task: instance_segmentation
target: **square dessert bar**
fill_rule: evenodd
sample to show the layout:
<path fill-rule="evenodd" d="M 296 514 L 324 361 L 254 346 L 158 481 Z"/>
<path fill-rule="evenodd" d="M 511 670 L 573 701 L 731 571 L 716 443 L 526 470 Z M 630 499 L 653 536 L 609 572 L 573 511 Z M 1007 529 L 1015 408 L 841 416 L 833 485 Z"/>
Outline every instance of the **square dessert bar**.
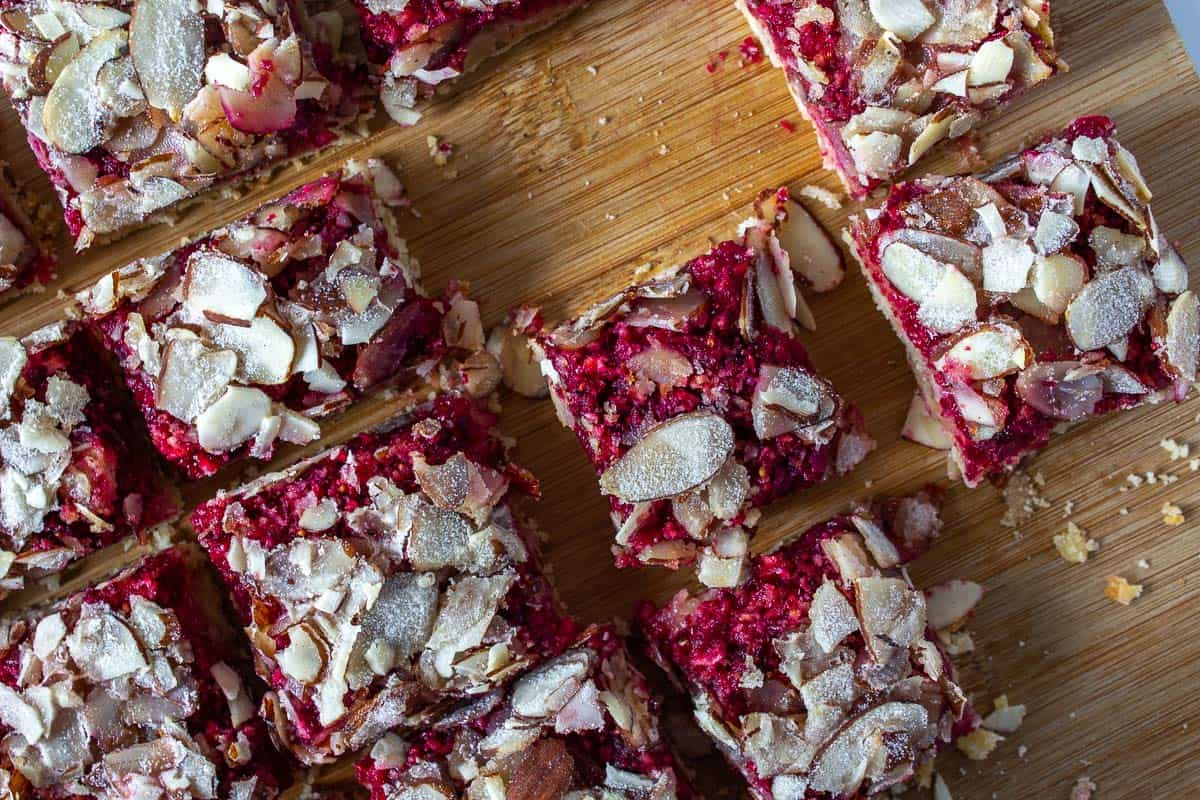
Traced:
<path fill-rule="evenodd" d="M 1200 352 L 1200 303 L 1188 286 L 1188 270 L 1175 249 L 1160 232 L 1150 208 L 1151 195 L 1132 154 L 1115 140 L 1113 122 L 1103 117 L 1086 117 L 1008 160 L 983 177 L 929 177 L 894 187 L 882 207 L 852 219 L 850 228 L 858 257 L 877 303 L 904 343 L 923 398 L 908 426 L 925 442 L 950 449 L 952 462 L 968 486 L 1010 472 L 1022 458 L 1046 445 L 1052 433 L 1066 423 L 1165 399 L 1183 400 L 1195 380 Z"/>
<path fill-rule="evenodd" d="M 148 529 L 176 514 L 175 502 L 155 464 L 145 453 L 149 446 L 131 398 L 119 388 L 105 358 L 87 335 L 62 324 L 42 329 L 22 340 L 0 336 L 0 596 L 23 587 L 27 581 L 57 572 L 84 555 Z"/>
<path fill-rule="evenodd" d="M 393 428 L 365 434 L 282 473 L 269 475 L 199 506 L 192 518 L 193 526 L 229 586 L 249 636 L 260 676 L 271 685 L 262 710 L 279 742 L 307 763 L 323 762 L 367 744 L 392 727 L 418 724 L 453 702 L 494 689 L 545 658 L 559 654 L 575 635 L 573 623 L 562 616 L 552 588 L 541 570 L 535 534 L 509 504 L 516 494 L 537 491 L 532 476 L 506 459 L 505 446 L 493 427 L 495 419 L 477 400 L 448 393 L 399 420 Z"/>
<path fill-rule="evenodd" d="M 520 677 L 505 693 L 494 692 L 462 706 L 415 735 L 389 734 L 378 741 L 356 769 L 360 783 L 370 789 L 370 800 L 385 800 L 417 794 L 430 800 L 462 798 L 511 798 L 515 800 L 569 797 L 641 798 L 660 800 L 695 796 L 659 728 L 656 698 L 631 663 L 621 638 L 609 626 L 593 626 L 569 650 Z"/>
<path fill-rule="evenodd" d="M 964 135 L 986 115 L 1065 68 L 1055 54 L 1049 0 L 861 0 L 834 3 L 829 0 L 737 0 L 775 66 L 784 69 L 788 85 L 802 112 L 813 123 L 826 166 L 836 172 L 856 200 L 918 162 L 939 141 Z"/>
<path fill-rule="evenodd" d="M 416 281 L 417 265 L 395 233 L 389 207 L 402 201 L 402 189 L 394 174 L 380 162 L 356 163 L 299 189 L 243 219 L 161 256 L 141 260 L 105 277 L 79 300 L 109 348 L 116 354 L 145 417 L 156 448 L 190 478 L 205 477 L 240 455 L 268 459 L 279 441 L 303 444 L 319 437 L 317 419 L 345 406 L 365 391 L 413 371 L 431 374 L 449 350 L 482 348 L 483 334 L 476 305 L 455 289 L 445 302 L 424 297 Z"/>
<path fill-rule="evenodd" d="M 717 244 L 710 252 L 649 282 L 629 289 L 551 331 L 539 334 L 534 343 L 560 420 L 577 435 L 600 476 L 601 490 L 608 496 L 617 533 L 614 550 L 620 567 L 651 563 L 676 567 L 701 557 L 700 574 L 705 583 L 731 585 L 737 581 L 759 506 L 852 469 L 874 445 L 862 428 L 861 416 L 815 371 L 797 335 L 795 318 L 810 320 L 787 254 L 776 237 L 786 213 L 786 190 L 777 195 L 775 213 L 762 213 L 745 225 L 740 239 Z"/>
<path fill-rule="evenodd" d="M 339 128 L 368 108 L 362 52 L 344 32 L 346 20 L 332 9 L 307 15 L 301 4 L 279 0 L 215 0 L 205 3 L 170 0 L 116 0 L 106 3 L 66 4 L 52 0 L 17 0 L 5 3 L 0 20 L 0 73 L 39 163 L 56 188 L 77 248 L 125 233 L 209 187 L 244 177 L 271 163 L 310 152 L 339 137 Z"/>
<path fill-rule="evenodd" d="M 696 720 L 747 782 L 752 795 L 760 800 L 812 800 L 863 797 L 905 784 L 946 745 L 978 723 L 961 689 L 954 683 L 954 671 L 927 624 L 926 594 L 912 587 L 900 566 L 908 556 L 923 549 L 939 530 L 938 508 L 927 495 L 878 502 L 819 524 L 777 550 L 753 558 L 746 581 L 734 589 L 715 588 L 698 595 L 682 591 L 660 610 L 647 605 L 638 613 L 655 659 L 680 680 L 692 696 Z"/>
<path fill-rule="evenodd" d="M 355 0 L 361 17 L 363 34 L 372 61 L 383 64 L 381 98 L 384 108 L 395 121 L 403 125 L 414 125 L 422 115 L 416 108 L 421 100 L 429 98 L 444 84 L 477 67 L 482 61 L 507 49 L 526 36 L 552 24 L 582 4 L 584 0 L 391 0 Z"/>
<path fill-rule="evenodd" d="M 0 779 L 7 797 L 64 800 L 87 797 L 102 800 L 141 800 L 145 798 L 226 798 L 242 800 L 272 800 L 287 779 L 289 763 L 272 745 L 265 724 L 255 714 L 254 686 L 244 648 L 218 610 L 224 607 L 207 564 L 194 547 L 177 547 L 152 556 L 104 582 L 30 614 L 8 621 L 0 661 Z"/>
<path fill-rule="evenodd" d="M 39 232 L 23 207 L 3 167 L 0 163 L 0 301 L 10 299 L 22 291 L 40 288 L 55 277 L 56 260 L 49 248 L 49 237 Z"/>

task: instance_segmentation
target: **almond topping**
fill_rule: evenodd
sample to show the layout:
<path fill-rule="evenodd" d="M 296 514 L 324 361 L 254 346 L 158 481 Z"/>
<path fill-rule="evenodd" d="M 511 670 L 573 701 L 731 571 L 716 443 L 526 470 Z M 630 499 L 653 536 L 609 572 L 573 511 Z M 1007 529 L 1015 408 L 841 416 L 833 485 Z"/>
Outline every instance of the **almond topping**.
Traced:
<path fill-rule="evenodd" d="M 787 253 L 791 267 L 803 277 L 816 292 L 824 292 L 837 288 L 843 281 L 845 274 L 841 250 L 834 244 L 825 230 L 809 213 L 803 206 L 790 198 L 787 204 L 788 216 L 779 226 L 778 234 L 779 243 Z"/>
<path fill-rule="evenodd" d="M 604 492 L 630 503 L 673 497 L 695 488 L 712 478 L 727 460 L 734 447 L 733 431 L 724 419 L 710 412 L 698 411 L 669 419 L 648 430 L 637 443 L 605 470 L 600 480 Z"/>
<path fill-rule="evenodd" d="M 1084 352 L 1100 349 L 1124 337 L 1141 321 L 1144 309 L 1144 300 L 1153 293 L 1152 281 L 1144 274 L 1135 268 L 1125 268 L 1096 277 L 1082 288 L 1066 309 L 1066 329 L 1076 347 Z"/>
<path fill-rule="evenodd" d="M 936 630 L 953 630 L 959 628 L 983 596 L 983 589 L 979 584 L 969 581 L 953 580 L 934 587 L 929 590 L 927 597 L 927 610 L 928 626 Z"/>
<path fill-rule="evenodd" d="M 184 105 L 190 102 L 202 88 L 205 65 L 205 30 L 203 18 L 191 0 L 136 0 L 129 26 L 129 47 L 138 78 L 147 100 L 152 106 L 164 110 L 177 120 Z"/>

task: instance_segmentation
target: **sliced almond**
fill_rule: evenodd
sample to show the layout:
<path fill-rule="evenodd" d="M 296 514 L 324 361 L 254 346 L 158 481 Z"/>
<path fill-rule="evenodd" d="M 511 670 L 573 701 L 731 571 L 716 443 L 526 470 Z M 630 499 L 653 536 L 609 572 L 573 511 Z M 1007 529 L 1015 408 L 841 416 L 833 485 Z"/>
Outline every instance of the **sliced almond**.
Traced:
<path fill-rule="evenodd" d="M 1189 283 L 1188 269 L 1175 247 L 1165 240 L 1160 238 L 1159 244 L 1160 258 L 1151 271 L 1155 285 L 1162 292 L 1169 294 L 1178 294 L 1186 291 Z"/>
<path fill-rule="evenodd" d="M 985 291 L 997 293 L 1016 293 L 1026 286 L 1030 270 L 1034 264 L 1035 253 L 1026 240 L 1006 236 L 996 239 L 982 249 L 983 271 L 983 287 Z"/>
<path fill-rule="evenodd" d="M 501 364 L 503 383 L 517 393 L 530 398 L 545 397 L 548 391 L 545 378 L 542 374 L 537 360 L 530 346 L 529 338 L 522 334 L 514 333 L 509 325 L 503 324 L 494 328 L 489 335 L 486 348 Z"/>
<path fill-rule="evenodd" d="M 1125 268 L 1101 275 L 1085 285 L 1070 303 L 1065 311 L 1067 332 L 1078 349 L 1085 352 L 1100 349 L 1123 338 L 1140 322 L 1144 314 L 1146 298 L 1154 291 L 1149 277 L 1136 268 Z"/>
<path fill-rule="evenodd" d="M 1072 217 L 1051 211 L 1044 211 L 1040 218 L 1033 239 L 1034 244 L 1039 254 L 1046 255 L 1057 253 L 1073 242 L 1080 232 L 1080 228 Z"/>
<path fill-rule="evenodd" d="M 249 326 L 218 324 L 209 327 L 209 335 L 215 344 L 238 354 L 238 379 L 248 383 L 274 385 L 285 383 L 292 373 L 292 366 L 295 353 L 295 342 L 289 333 L 273 318 L 264 316 L 253 317 Z"/>
<path fill-rule="evenodd" d="M 929 328 L 940 333 L 953 333 L 976 319 L 978 300 L 975 287 L 967 277 L 954 267 L 946 266 L 945 270 L 934 289 L 921 304 L 918 310 L 918 319 Z"/>
<path fill-rule="evenodd" d="M 965 367 L 967 377 L 974 381 L 983 381 L 1013 373 L 1022 369 L 1033 360 L 1033 350 L 1015 326 L 1001 322 L 983 325 L 961 336 L 935 363 L 939 370 L 956 373 Z"/>
<path fill-rule="evenodd" d="M 897 649 L 910 647 L 924 637 L 926 622 L 925 598 L 923 594 L 913 589 L 902 577 L 868 576 L 854 580 L 855 598 L 860 625 L 868 648 L 879 663 L 888 663 Z"/>
<path fill-rule="evenodd" d="M 1015 53 L 1002 39 L 993 39 L 983 43 L 976 52 L 969 68 L 968 85 L 975 87 L 1001 83 L 1005 82 L 1013 68 Z"/>
<path fill-rule="evenodd" d="M 1077 163 L 1071 162 L 1061 169 L 1050 184 L 1051 191 L 1070 195 L 1074 201 L 1074 215 L 1078 217 L 1084 213 L 1088 188 L 1091 184 L 1091 174 Z"/>
<path fill-rule="evenodd" d="M 903 437 L 915 443 L 937 450 L 949 450 L 953 445 L 953 439 L 947 432 L 940 420 L 931 414 L 919 391 L 914 394 L 902 431 Z"/>
<path fill-rule="evenodd" d="M 894 241 L 887 245 L 883 253 L 882 268 L 885 276 L 900 293 L 919 303 L 923 301 L 932 294 L 939 284 L 948 266 L 906 242 Z"/>
<path fill-rule="evenodd" d="M 724 464 L 734 449 L 734 431 L 723 418 L 710 412 L 699 411 L 671 418 L 648 430 L 637 443 L 606 469 L 599 481 L 604 492 L 617 497 L 624 502 L 633 503 L 672 497 L 691 490 L 711 479 Z"/>
<path fill-rule="evenodd" d="M 1181 378 L 1189 382 L 1195 382 L 1200 358 L 1200 300 L 1194 292 L 1186 291 L 1175 299 L 1166 318 L 1166 333 L 1164 343 L 1166 360 L 1171 369 Z"/>
<path fill-rule="evenodd" d="M 816 292 L 826 292 L 836 288 L 843 282 L 845 271 L 841 250 L 835 245 L 827 232 L 800 203 L 790 198 L 787 205 L 788 217 L 780 224 L 777 235 L 781 245 L 788 255 L 791 267 L 801 275 Z"/>
<path fill-rule="evenodd" d="M 1017 392 L 1024 401 L 1039 412 L 1050 418 L 1071 421 L 1079 420 L 1092 415 L 1104 392 L 1104 383 L 1095 371 L 1082 371 L 1078 362 L 1047 362 L 1033 365 L 1019 375 L 1015 385 Z"/>
<path fill-rule="evenodd" d="M 931 115 L 928 115 L 919 133 L 910 145 L 907 162 L 910 167 L 915 164 L 939 142 L 950 136 L 953 124 L 959 117 L 959 113 L 950 105 Z"/>
<path fill-rule="evenodd" d="M 968 77 L 968 70 L 964 69 L 946 76 L 939 80 L 931 87 L 934 92 L 946 93 L 961 97 L 967 97 Z"/>
<path fill-rule="evenodd" d="M 207 408 L 195 421 L 200 446 L 209 452 L 219 453 L 228 451 L 251 439 L 258 431 L 262 420 L 271 413 L 271 402 L 269 397 L 259 389 L 230 385 L 219 399 Z"/>
<path fill-rule="evenodd" d="M 155 399 L 156 407 L 189 424 L 221 394 L 233 379 L 237 368 L 237 355 L 230 350 L 213 350 L 196 338 L 172 338 L 162 354 Z"/>
<path fill-rule="evenodd" d="M 80 51 L 79 39 L 71 32 L 66 32 L 38 52 L 29 67 L 29 80 L 36 90 L 44 93 L 49 92 L 64 68 Z"/>
<path fill-rule="evenodd" d="M 198 313 L 212 315 L 228 320 L 252 320 L 267 297 L 265 278 L 261 272 L 216 250 L 201 249 L 194 252 L 188 259 L 183 287 L 183 295 L 186 303 Z"/>
<path fill-rule="evenodd" d="M 1096 255 L 1097 265 L 1101 270 L 1114 269 L 1127 266 L 1140 266 L 1150 253 L 1144 236 L 1127 234 L 1117 229 L 1106 226 L 1096 226 L 1090 233 L 1088 243 Z"/>
<path fill-rule="evenodd" d="M 53 143 L 65 152 L 75 154 L 87 152 L 101 143 L 104 137 L 105 109 L 95 88 L 101 67 L 123 54 L 128 43 L 124 29 L 112 29 L 99 33 L 62 69 L 47 96 L 43 107 L 42 120 L 44 131 Z"/>
<path fill-rule="evenodd" d="M 174 119 L 178 119 L 181 109 L 196 96 L 202 87 L 205 64 L 205 27 L 202 15 L 192 0 L 136 0 L 129 26 L 129 48 L 140 84 L 148 102 L 154 107 L 168 112 Z"/>
<path fill-rule="evenodd" d="M 881 131 L 874 131 L 869 133 L 851 135 L 846 142 L 851 152 L 857 170 L 867 176 L 877 178 L 886 178 L 902 161 L 903 140 L 900 135 Z"/>
<path fill-rule="evenodd" d="M 235 59 L 227 53 L 219 52 L 209 57 L 205 65 L 205 77 L 208 82 L 216 84 L 240 91 L 245 91 L 250 88 L 253 78 L 249 68 L 243 63 Z"/>
<path fill-rule="evenodd" d="M 954 630 L 961 626 L 982 597 L 984 589 L 978 584 L 970 581 L 952 580 L 934 587 L 928 591 L 926 604 L 928 625 L 935 630 Z"/>
<path fill-rule="evenodd" d="M 929 712 L 918 703 L 892 701 L 868 709 L 840 728 L 815 758 L 809 777 L 808 790 L 812 793 L 825 793 L 838 797 L 855 795 L 866 780 L 874 781 L 883 777 L 885 766 L 893 760 L 893 750 L 908 753 L 921 746 L 922 738 L 931 738 Z"/>
<path fill-rule="evenodd" d="M 1035 261 L 1030 282 L 1030 287 L 1038 301 L 1057 315 L 1065 311 L 1071 300 L 1083 286 L 1087 276 L 1087 266 L 1079 256 L 1064 253 L 1040 257 Z"/>
<path fill-rule="evenodd" d="M 980 247 L 974 243 L 920 229 L 903 228 L 888 236 L 888 243 L 902 242 L 920 251 L 934 260 L 957 267 L 963 274 L 977 282 L 982 281 L 982 257 Z"/>
<path fill-rule="evenodd" d="M 859 630 L 859 621 L 850 603 L 833 582 L 827 579 L 818 588 L 814 594 L 809 609 L 809 619 L 814 640 L 826 654 L 831 653 L 838 644 L 847 636 Z"/>
<path fill-rule="evenodd" d="M 903 41 L 912 41 L 935 24 L 935 17 L 921 0 L 869 0 L 869 9 L 876 22 L 884 29 L 893 33 Z"/>
<path fill-rule="evenodd" d="M 1113 151 L 1111 155 L 1110 162 L 1135 191 L 1138 200 L 1147 205 L 1154 197 L 1141 172 L 1136 159 L 1130 151 L 1123 147 L 1120 142 L 1111 141 Z"/>
<path fill-rule="evenodd" d="M 1091 185 L 1100 201 L 1116 212 L 1126 220 L 1144 232 L 1148 230 L 1148 222 L 1144 211 L 1133 206 L 1128 199 L 1124 196 L 1103 171 L 1089 164 L 1083 168 L 1089 173 Z"/>

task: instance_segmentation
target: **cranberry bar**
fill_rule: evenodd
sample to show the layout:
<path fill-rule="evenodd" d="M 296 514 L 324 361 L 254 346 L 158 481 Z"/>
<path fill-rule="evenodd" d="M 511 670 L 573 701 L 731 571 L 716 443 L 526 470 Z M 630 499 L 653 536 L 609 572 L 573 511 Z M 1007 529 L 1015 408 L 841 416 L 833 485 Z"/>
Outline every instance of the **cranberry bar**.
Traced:
<path fill-rule="evenodd" d="M 937 507 L 924 495 L 875 503 L 819 524 L 777 550 L 753 558 L 748 579 L 734 589 L 716 588 L 695 596 L 683 590 L 660 610 L 645 605 L 639 615 L 655 659 L 680 680 L 692 696 L 696 720 L 748 783 L 752 796 L 761 800 L 814 800 L 861 797 L 903 785 L 957 735 L 977 724 L 961 689 L 954 682 L 954 670 L 928 628 L 926 594 L 913 588 L 900 568 L 907 557 L 924 548 L 940 527 Z"/>
<path fill-rule="evenodd" d="M 342 36 L 347 22 L 336 10 L 306 12 L 300 3 L 235 0 L 195 3 L 178 0 L 120 0 L 76 4 L 45 0 L 8 1 L 0 18 L 0 73 L 39 163 L 56 188 L 77 248 L 122 234 L 213 185 L 231 182 L 281 159 L 302 155 L 335 140 L 340 127 L 361 114 L 369 97 L 362 89 L 365 63 L 354 64 L 352 35 Z"/>
<path fill-rule="evenodd" d="M 916 163 L 938 142 L 965 134 L 986 115 L 1065 68 L 1057 59 L 1050 25 L 1050 0 L 862 0 L 834 3 L 827 0 L 737 0 L 775 66 L 783 69 L 790 89 L 804 115 L 812 121 L 827 168 L 835 170 L 852 196 L 859 199 Z"/>
<path fill-rule="evenodd" d="M 446 302 L 424 297 L 416 282 L 417 266 L 394 231 L 389 206 L 401 202 L 401 188 L 394 174 L 380 162 L 359 163 L 307 185 L 240 221 L 159 257 L 142 260 L 109 275 L 80 297 L 85 312 L 92 316 L 106 346 L 117 355 L 159 451 L 190 478 L 206 477 L 239 455 L 268 459 L 279 441 L 304 444 L 319 437 L 317 419 L 343 407 L 362 393 L 408 371 L 431 372 L 448 350 L 483 346 L 477 306 L 456 290 Z"/>
<path fill-rule="evenodd" d="M 82 556 L 160 523 L 176 513 L 175 504 L 152 461 L 144 456 L 148 445 L 131 399 L 119 390 L 100 353 L 87 336 L 61 324 L 40 330 L 22 340 L 0 336 L 0 596 L 23 587 L 28 580 L 55 573 Z"/>
<path fill-rule="evenodd" d="M 220 597 L 200 552 L 179 547 L 154 555 L 107 581 L 9 623 L 0 659 L 0 743 L 0 781 L 6 797 L 51 799 L 143 800 L 147 798 L 227 798 L 241 800 L 271 800 L 287 778 L 287 762 L 273 748 L 265 725 L 256 715 L 248 658 L 228 646 L 237 640 L 219 613 Z"/>
<path fill-rule="evenodd" d="M 1084 117 L 981 177 L 930 177 L 895 186 L 882 206 L 852 220 L 851 230 L 859 260 L 878 305 L 905 344 L 922 396 L 909 429 L 924 429 L 951 450 L 952 464 L 969 486 L 1009 472 L 1025 456 L 1045 446 L 1053 432 L 1065 424 L 1141 404 L 1184 398 L 1195 380 L 1200 350 L 1200 303 L 1188 286 L 1188 269 L 1173 246 L 1160 232 L 1149 206 L 1151 194 L 1132 154 L 1114 139 L 1114 124 L 1105 117 Z"/>
<path fill-rule="evenodd" d="M 9 299 L 22 291 L 40 288 L 55 276 L 56 261 L 48 247 L 47 236 L 40 233 L 24 210 L 3 167 L 0 163 L 0 301 Z"/>
<path fill-rule="evenodd" d="M 777 195 L 774 213 L 762 213 L 745 225 L 741 239 L 720 243 L 708 253 L 648 283 L 630 288 L 575 319 L 537 336 L 534 345 L 561 421 L 577 435 L 600 476 L 601 490 L 608 496 L 617 532 L 615 550 L 619 567 L 650 563 L 675 567 L 701 557 L 700 576 L 708 584 L 732 585 L 738 578 L 758 506 L 852 469 L 874 445 L 863 430 L 860 417 L 815 370 L 797 336 L 795 318 L 809 319 L 788 255 L 776 236 L 786 219 L 786 192 Z"/>
<path fill-rule="evenodd" d="M 355 0 L 362 20 L 363 35 L 373 60 L 384 65 L 381 97 L 384 108 L 395 121 L 403 125 L 414 125 L 422 115 L 416 108 L 420 102 L 434 94 L 440 86 L 477 67 L 482 61 L 507 49 L 526 36 L 550 25 L 582 4 L 584 0 L 382 0 Z"/>
<path fill-rule="evenodd" d="M 571 649 L 522 676 L 506 693 L 491 693 L 462 706 L 420 733 L 410 736 L 387 734 L 356 767 L 359 781 L 370 790 L 370 800 L 385 800 L 417 794 L 430 800 L 465 798 L 509 798 L 513 800 L 572 797 L 650 798 L 660 800 L 694 796 L 659 728 L 656 697 L 651 695 L 645 680 L 630 663 L 622 639 L 607 625 L 590 628 Z"/>
<path fill-rule="evenodd" d="M 249 635 L 260 675 L 271 685 L 263 709 L 279 741 L 308 763 L 322 762 L 365 745 L 394 726 L 417 724 L 452 702 L 493 689 L 548 656 L 556 655 L 572 640 L 573 624 L 561 615 L 553 592 L 540 567 L 535 535 L 509 503 L 516 494 L 537 490 L 531 475 L 506 459 L 505 446 L 493 427 L 495 420 L 477 401 L 449 393 L 400 420 L 392 430 L 368 433 L 282 473 L 270 475 L 204 504 L 192 515 L 193 526 L 230 588 Z"/>

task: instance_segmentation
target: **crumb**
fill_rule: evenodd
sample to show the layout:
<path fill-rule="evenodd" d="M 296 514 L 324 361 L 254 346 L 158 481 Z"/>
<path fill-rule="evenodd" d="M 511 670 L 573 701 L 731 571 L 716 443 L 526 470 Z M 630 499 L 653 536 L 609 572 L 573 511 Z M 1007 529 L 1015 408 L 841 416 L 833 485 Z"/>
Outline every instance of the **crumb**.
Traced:
<path fill-rule="evenodd" d="M 1099 549 L 1098 543 L 1087 536 L 1085 531 L 1073 522 L 1069 521 L 1065 532 L 1054 536 L 1053 542 L 1061 558 L 1069 563 L 1079 564 L 1087 561 L 1089 554 Z"/>
<path fill-rule="evenodd" d="M 874 481 L 871 479 L 865 479 L 864 482 L 864 488 L 869 489 L 874 485 Z"/>
<path fill-rule="evenodd" d="M 1006 527 L 1015 528 L 1022 522 L 1031 518 L 1038 510 L 1048 508 L 1051 504 L 1042 497 L 1039 490 L 1044 487 L 1045 479 L 1041 473 L 1037 473 L 1032 477 L 1023 472 L 1015 472 L 1002 490 L 1007 509 L 1000 523 Z"/>
<path fill-rule="evenodd" d="M 601 126 L 605 126 L 609 124 L 610 120 L 609 116 L 600 116 L 598 119 L 598 124 Z"/>
<path fill-rule="evenodd" d="M 586 70 L 589 74 L 594 76 L 598 74 L 598 68 L 594 65 L 587 65 Z"/>
<path fill-rule="evenodd" d="M 669 154 L 670 150 L 666 144 L 661 144 L 658 149 L 658 154 L 661 156 L 665 156 Z"/>
<path fill-rule="evenodd" d="M 975 645 L 971 635 L 967 630 L 953 631 L 942 630 L 936 632 L 941 643 L 951 657 L 955 657 L 974 652 Z"/>
<path fill-rule="evenodd" d="M 1022 705 L 1010 705 L 1006 694 L 1001 694 L 993 700 L 993 711 L 982 720 L 981 725 L 989 731 L 1008 734 L 1016 732 L 1022 725 L 1026 712 L 1026 707 Z"/>
<path fill-rule="evenodd" d="M 1130 510 L 1126 507 L 1121 507 L 1119 510 L 1119 515 L 1124 516 L 1128 515 Z"/>
<path fill-rule="evenodd" d="M 1017 754 L 1019 758 L 1024 758 L 1028 752 L 1028 747 L 1024 745 L 1020 745 L 1017 750 Z"/>
<path fill-rule="evenodd" d="M 816 200 L 832 210 L 836 210 L 842 208 L 842 202 L 840 197 L 836 194 L 820 186 L 809 184 L 802 187 L 798 193 L 801 196 Z"/>
<path fill-rule="evenodd" d="M 1182 509 L 1177 505 L 1165 501 L 1160 510 L 1164 524 L 1171 527 L 1176 527 L 1182 525 L 1186 520 Z"/>
<path fill-rule="evenodd" d="M 1190 448 L 1188 444 L 1181 444 L 1171 438 L 1166 438 L 1160 441 L 1160 445 L 1168 454 L 1172 460 L 1188 459 Z"/>
<path fill-rule="evenodd" d="M 1132 488 L 1139 488 L 1143 484 L 1144 480 L 1141 476 L 1131 473 L 1126 476 L 1126 479 Z"/>
<path fill-rule="evenodd" d="M 1078 778 L 1071 792 L 1070 800 L 1091 800 L 1092 792 L 1097 791 L 1097 786 L 1086 775 Z"/>
<path fill-rule="evenodd" d="M 1147 559 L 1143 558 L 1137 562 L 1136 566 L 1140 569 L 1146 570 L 1150 568 L 1150 564 Z"/>
<path fill-rule="evenodd" d="M 1200 471 L 1200 458 L 1194 458 L 1189 461 L 1189 469 L 1194 472 Z"/>
<path fill-rule="evenodd" d="M 741 65 L 744 67 L 760 63 L 763 59 L 763 51 L 761 45 L 754 37 L 748 36 L 743 41 L 739 47 L 739 51 L 741 55 Z"/>
<path fill-rule="evenodd" d="M 971 760 L 985 760 L 1004 738 L 994 732 L 980 728 L 956 740 L 956 747 Z"/>
<path fill-rule="evenodd" d="M 429 148 L 431 157 L 435 165 L 440 166 L 445 166 L 453 153 L 453 145 L 440 139 L 436 136 L 430 135 L 426 137 L 426 142 Z"/>
<path fill-rule="evenodd" d="M 1075 504 L 1073 500 L 1069 500 L 1064 503 L 1063 518 L 1069 518 L 1073 512 Z"/>
<path fill-rule="evenodd" d="M 1106 597 L 1121 605 L 1128 606 L 1141 595 L 1144 587 L 1140 584 L 1130 584 L 1125 578 L 1118 576 L 1109 576 L 1104 592 Z"/>
<path fill-rule="evenodd" d="M 780 127 L 789 133 L 794 133 L 798 130 L 796 124 L 785 118 L 780 120 L 779 123 Z"/>

